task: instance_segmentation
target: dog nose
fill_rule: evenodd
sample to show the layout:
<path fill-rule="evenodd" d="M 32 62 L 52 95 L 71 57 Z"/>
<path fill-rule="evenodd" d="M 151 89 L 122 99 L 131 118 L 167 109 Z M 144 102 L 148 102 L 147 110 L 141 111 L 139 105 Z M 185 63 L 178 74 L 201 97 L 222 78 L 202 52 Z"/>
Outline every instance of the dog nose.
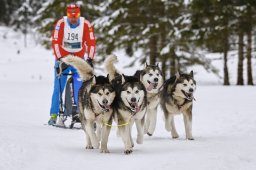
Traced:
<path fill-rule="evenodd" d="M 154 78 L 154 81 L 157 82 L 158 82 L 158 78 Z"/>
<path fill-rule="evenodd" d="M 103 104 L 107 104 L 108 102 L 107 98 L 106 100 L 105 98 L 103 101 Z"/>
<path fill-rule="evenodd" d="M 190 92 L 192 93 L 194 90 L 195 89 L 190 88 L 189 91 Z"/>
<path fill-rule="evenodd" d="M 134 97 L 132 97 L 131 100 L 131 102 L 136 102 L 136 98 Z"/>

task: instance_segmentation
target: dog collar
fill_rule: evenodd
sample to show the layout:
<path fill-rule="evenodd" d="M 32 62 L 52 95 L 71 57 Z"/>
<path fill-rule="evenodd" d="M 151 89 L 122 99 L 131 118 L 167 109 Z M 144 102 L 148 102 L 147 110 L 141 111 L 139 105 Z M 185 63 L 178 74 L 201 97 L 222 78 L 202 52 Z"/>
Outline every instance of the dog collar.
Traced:
<path fill-rule="evenodd" d="M 184 98 L 184 102 L 180 105 L 178 104 L 176 99 L 174 99 L 174 104 L 179 108 L 177 109 L 181 109 L 185 104 L 192 102 L 192 100 L 187 100 L 189 99 Z"/>

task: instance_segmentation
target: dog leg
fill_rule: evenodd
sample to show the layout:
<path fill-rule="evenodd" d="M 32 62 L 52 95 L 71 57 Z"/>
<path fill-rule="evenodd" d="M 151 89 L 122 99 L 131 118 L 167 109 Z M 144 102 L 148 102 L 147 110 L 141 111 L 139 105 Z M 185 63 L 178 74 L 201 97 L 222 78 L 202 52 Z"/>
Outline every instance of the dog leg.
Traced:
<path fill-rule="evenodd" d="M 86 122 L 82 120 L 81 123 L 83 131 L 84 130 L 86 137 L 86 142 L 85 146 L 86 144 L 86 149 L 93 149 L 93 146 L 92 146 L 90 138 L 86 130 L 85 123 Z"/>
<path fill-rule="evenodd" d="M 171 130 L 172 138 L 178 138 L 179 136 L 176 130 L 174 119 L 174 116 L 172 115 L 169 116 L 170 118 Z"/>
<path fill-rule="evenodd" d="M 87 121 L 86 124 L 86 130 L 91 140 L 92 144 L 95 149 L 98 149 L 99 147 L 99 142 L 95 133 L 94 129 L 94 125 L 93 121 Z"/>
<path fill-rule="evenodd" d="M 172 128 L 171 125 L 171 121 L 172 117 L 167 113 L 164 115 L 166 115 L 165 118 L 165 129 L 169 132 L 170 132 Z"/>
<path fill-rule="evenodd" d="M 186 137 L 186 139 L 190 140 L 194 140 L 194 139 L 192 135 L 192 112 L 186 112 L 188 113 L 184 113 L 183 115 L 185 127 Z"/>
<path fill-rule="evenodd" d="M 89 134 L 85 131 L 86 136 L 86 140 L 87 144 L 86 145 L 86 149 L 93 149 L 93 148 L 90 138 Z"/>
<path fill-rule="evenodd" d="M 131 141 L 131 146 L 134 147 L 134 144 L 132 136 L 132 127 L 134 123 L 135 122 L 131 120 L 131 123 L 128 125 L 126 125 L 130 127 L 130 141 L 131 139 L 130 143 Z"/>
<path fill-rule="evenodd" d="M 107 147 L 108 139 L 110 133 L 111 127 L 105 125 L 104 124 L 102 128 L 102 132 L 101 136 L 102 134 L 101 141 L 101 145 L 100 149 L 101 147 L 100 152 L 103 153 L 109 153 L 109 151 Z"/>
<path fill-rule="evenodd" d="M 147 133 L 149 136 L 152 136 L 155 130 L 157 118 L 157 113 L 156 109 L 148 109 L 148 113 L 149 113 L 148 115 L 150 120 L 149 127 Z"/>
<path fill-rule="evenodd" d="M 125 147 L 124 153 L 127 154 L 131 154 L 133 150 L 132 149 L 130 135 L 131 137 L 130 131 L 130 127 L 128 126 L 123 126 L 125 127 L 120 127 L 120 134 L 124 143 Z"/>
<path fill-rule="evenodd" d="M 101 136 L 102 134 L 101 135 L 102 131 L 101 133 L 102 126 L 101 128 L 101 123 L 97 122 L 96 123 L 96 134 L 98 141 L 101 141 Z"/>
<path fill-rule="evenodd" d="M 143 132 L 143 126 L 142 121 L 144 120 L 135 120 L 137 131 L 137 140 L 135 141 L 139 144 L 142 144 L 143 142 L 143 135 L 144 137 Z"/>
<path fill-rule="evenodd" d="M 144 126 L 144 134 L 147 134 L 148 133 L 149 125 L 150 124 L 150 116 L 149 116 L 150 113 L 149 113 L 149 111 L 146 113 L 146 121 Z M 148 109 L 149 110 L 149 109 Z"/>

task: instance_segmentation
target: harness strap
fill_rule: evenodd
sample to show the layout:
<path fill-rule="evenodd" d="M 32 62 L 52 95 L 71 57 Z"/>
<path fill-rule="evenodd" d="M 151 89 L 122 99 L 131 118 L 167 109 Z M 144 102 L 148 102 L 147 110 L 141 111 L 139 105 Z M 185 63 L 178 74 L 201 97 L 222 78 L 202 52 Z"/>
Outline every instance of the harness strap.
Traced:
<path fill-rule="evenodd" d="M 121 124 L 118 124 L 114 126 L 104 121 L 103 116 L 102 119 L 102 123 L 107 126 L 110 127 L 120 127 L 125 126 L 131 123 L 130 122 L 130 121 L 133 116 L 131 114 L 131 116 L 128 121 Z"/>

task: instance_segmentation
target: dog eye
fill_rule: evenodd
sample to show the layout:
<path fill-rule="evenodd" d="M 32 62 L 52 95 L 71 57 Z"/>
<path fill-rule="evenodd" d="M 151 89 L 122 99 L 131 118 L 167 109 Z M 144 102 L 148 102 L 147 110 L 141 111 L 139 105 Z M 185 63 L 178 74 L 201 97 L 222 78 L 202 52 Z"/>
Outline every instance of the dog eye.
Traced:
<path fill-rule="evenodd" d="M 109 95 L 109 92 L 107 92 L 106 95 Z"/>
<path fill-rule="evenodd" d="M 152 76 L 154 74 L 150 73 L 149 76 Z"/>
<path fill-rule="evenodd" d="M 159 76 L 159 74 L 156 75 Z"/>
<path fill-rule="evenodd" d="M 127 94 L 130 94 L 132 92 L 127 91 Z"/>
<path fill-rule="evenodd" d="M 98 93 L 98 95 L 102 96 L 102 93 Z"/>
<path fill-rule="evenodd" d="M 139 90 L 136 90 L 135 93 L 138 94 L 139 92 Z"/>
<path fill-rule="evenodd" d="M 191 86 L 195 85 L 193 84 L 192 82 Z"/>
<path fill-rule="evenodd" d="M 186 82 L 185 84 L 184 82 L 183 86 L 187 86 Z"/>

